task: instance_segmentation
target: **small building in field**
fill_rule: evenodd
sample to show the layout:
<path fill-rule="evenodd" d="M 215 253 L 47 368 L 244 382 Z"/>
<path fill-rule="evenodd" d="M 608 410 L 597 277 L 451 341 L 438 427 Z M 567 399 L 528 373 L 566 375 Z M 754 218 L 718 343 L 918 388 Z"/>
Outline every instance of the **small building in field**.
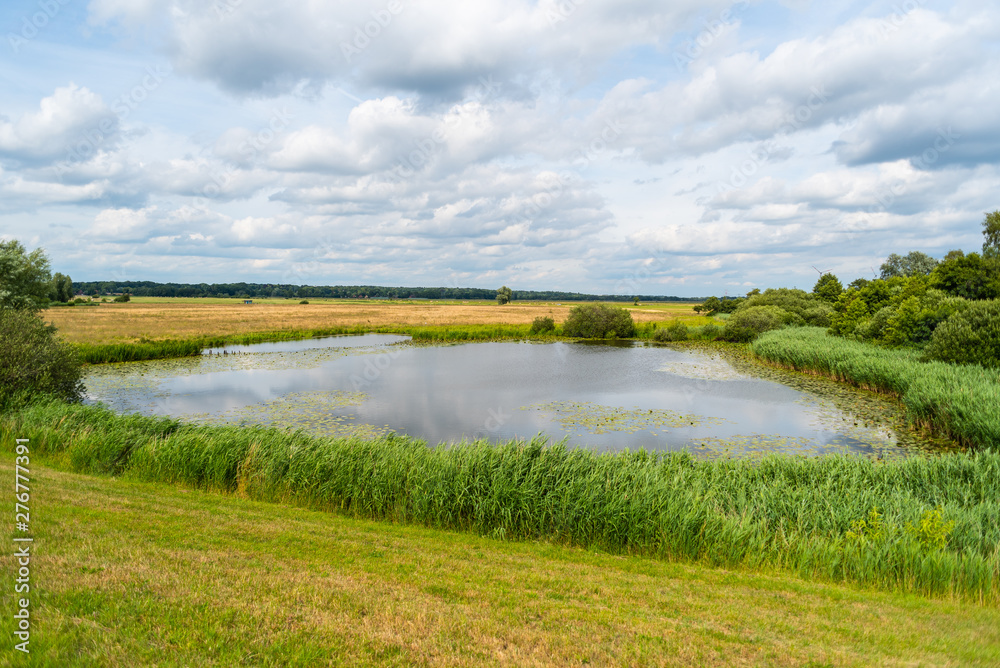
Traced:
<path fill-rule="evenodd" d="M 253 303 L 253 300 L 251 299 L 245 299 L 244 298 L 243 303 L 249 305 Z"/>

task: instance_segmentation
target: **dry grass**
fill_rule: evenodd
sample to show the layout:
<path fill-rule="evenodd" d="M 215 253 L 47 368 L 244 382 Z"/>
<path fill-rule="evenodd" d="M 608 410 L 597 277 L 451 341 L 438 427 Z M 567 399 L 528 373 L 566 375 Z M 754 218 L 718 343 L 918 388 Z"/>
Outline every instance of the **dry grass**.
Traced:
<path fill-rule="evenodd" d="M 236 499 L 159 484 L 135 483 L 63 473 L 33 465 L 32 508 L 37 555 L 32 563 L 33 665 L 395 665 L 404 666 L 557 665 L 995 665 L 1000 659 L 1000 610 L 805 582 L 789 577 L 729 571 L 600 554 L 539 543 L 506 543 L 470 535 L 349 519 L 315 511 Z M 10 615 L 3 615 L 0 633 L 10 639 Z M 5 456 L 0 475 L 13 477 L 11 461 Z M 9 574 L 13 566 L 8 550 L 0 559 Z M 3 595 L 7 611 L 13 594 L 8 586 Z"/>
<path fill-rule="evenodd" d="M 106 303 L 99 306 L 51 309 L 44 312 L 44 317 L 58 328 L 62 337 L 69 342 L 97 344 L 131 342 L 142 340 L 185 339 L 204 337 L 221 337 L 248 333 L 350 327 L 368 327 L 438 325 L 449 326 L 491 324 L 529 324 L 538 316 L 549 316 L 557 322 L 564 321 L 573 304 L 539 303 L 514 303 L 503 306 L 484 302 L 462 303 L 421 302 L 317 301 L 302 305 L 293 300 L 266 300 L 245 306 L 241 300 L 206 299 L 135 298 L 131 303 L 121 304 Z M 707 319 L 695 315 L 690 303 L 677 304 L 625 305 L 637 322 L 658 322 L 680 318 L 693 325 L 703 324 Z"/>

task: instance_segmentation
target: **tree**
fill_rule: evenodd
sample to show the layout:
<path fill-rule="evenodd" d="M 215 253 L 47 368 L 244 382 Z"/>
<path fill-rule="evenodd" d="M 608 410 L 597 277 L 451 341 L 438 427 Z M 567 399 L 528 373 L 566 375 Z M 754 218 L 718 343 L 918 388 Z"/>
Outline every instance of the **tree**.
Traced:
<path fill-rule="evenodd" d="M 835 303 L 843 291 L 843 285 L 836 276 L 831 273 L 824 273 L 818 280 L 812 291 L 815 295 L 827 302 Z"/>
<path fill-rule="evenodd" d="M 563 333 L 567 336 L 576 337 L 605 339 L 610 338 L 627 338 L 635 336 L 636 328 L 630 313 L 621 307 L 614 307 L 601 304 L 588 304 L 574 307 L 563 325 Z"/>
<path fill-rule="evenodd" d="M 49 294 L 50 299 L 59 302 L 68 302 L 73 298 L 72 281 L 70 277 L 57 272 L 55 273 L 51 282 L 51 288 Z"/>
<path fill-rule="evenodd" d="M 938 261 L 924 253 L 917 251 L 912 251 L 904 257 L 894 253 L 889 255 L 885 262 L 880 266 L 881 278 L 886 279 L 896 276 L 906 277 L 931 274 Z"/>
<path fill-rule="evenodd" d="M 0 349 L 0 410 L 9 407 L 14 403 L 29 400 L 39 395 L 50 395 L 67 401 L 76 402 L 82 399 L 83 390 L 81 365 L 74 349 L 69 345 L 58 340 L 55 335 L 55 328 L 45 323 L 37 313 L 27 309 L 2 308 L 0 312 L 0 340 L 4 341 Z"/>
<path fill-rule="evenodd" d="M 982 248 L 984 257 L 988 259 L 1000 259 L 1000 209 L 986 214 L 983 224 L 984 243 Z"/>
<path fill-rule="evenodd" d="M 1000 257 L 993 259 L 987 259 L 974 252 L 967 255 L 954 257 L 939 264 L 931 275 L 931 286 L 955 296 L 973 300 L 992 299 L 1000 297 Z"/>
<path fill-rule="evenodd" d="M 496 299 L 498 304 L 503 305 L 509 303 L 513 298 L 513 294 L 510 288 L 506 286 L 502 286 L 497 292 Z"/>
<path fill-rule="evenodd" d="M 23 309 L 36 310 L 47 305 L 51 278 L 49 262 L 40 247 L 28 254 L 20 242 L 13 240 L 0 243 L 0 309 Z"/>

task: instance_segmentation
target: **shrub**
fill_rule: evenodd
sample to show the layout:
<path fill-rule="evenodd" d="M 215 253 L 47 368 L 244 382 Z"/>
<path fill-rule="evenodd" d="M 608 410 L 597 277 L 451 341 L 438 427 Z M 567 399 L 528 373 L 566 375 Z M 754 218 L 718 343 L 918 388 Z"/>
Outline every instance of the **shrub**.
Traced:
<path fill-rule="evenodd" d="M 550 317 L 536 317 L 533 321 L 529 331 L 530 334 L 537 334 L 552 331 L 555 329 L 555 321 Z"/>
<path fill-rule="evenodd" d="M 577 306 L 573 308 L 563 326 L 565 336 L 588 338 L 626 338 L 635 336 L 636 328 L 630 313 L 623 308 L 609 306 L 602 304 L 588 304 Z"/>
<path fill-rule="evenodd" d="M 687 326 L 683 323 L 675 321 L 665 327 L 656 330 L 652 336 L 655 341 L 663 342 L 684 341 L 689 338 L 689 331 Z"/>
<path fill-rule="evenodd" d="M 113 301 L 119 303 L 124 303 L 130 301 L 130 294 L 126 293 L 119 296 L 115 297 Z"/>
<path fill-rule="evenodd" d="M 30 311 L 18 309 L 0 309 L 0 340 L 4 341 L 0 349 L 0 409 L 4 409 L 21 400 L 42 394 L 48 394 L 73 402 L 81 400 L 83 391 L 81 366 L 76 352 L 71 346 L 58 340 L 55 335 L 55 328 L 47 324 L 36 314 Z"/>
<path fill-rule="evenodd" d="M 807 293 L 802 290 L 782 288 L 778 289 L 769 289 L 763 292 L 748 297 L 742 305 L 739 310 L 760 306 L 777 306 L 785 311 L 796 315 L 804 322 L 818 326 L 825 326 L 821 321 L 828 318 L 833 311 L 833 305 L 818 296 Z"/>
<path fill-rule="evenodd" d="M 924 351 L 925 358 L 961 364 L 977 364 L 987 367 L 1000 367 L 1000 300 L 970 302 L 964 309 L 955 313 L 936 328 Z"/>
<path fill-rule="evenodd" d="M 723 338 L 731 341 L 742 342 L 748 342 L 761 333 L 783 327 L 794 322 L 801 323 L 802 319 L 777 306 L 751 306 L 740 309 L 727 320 L 723 333 Z"/>
<path fill-rule="evenodd" d="M 709 340 L 713 340 L 721 336 L 723 330 L 720 326 L 712 324 L 707 324 L 698 329 L 698 337 L 704 339 Z"/>
<path fill-rule="evenodd" d="M 309 304 L 309 301 L 307 300 L 302 300 L 298 303 L 301 304 Z"/>

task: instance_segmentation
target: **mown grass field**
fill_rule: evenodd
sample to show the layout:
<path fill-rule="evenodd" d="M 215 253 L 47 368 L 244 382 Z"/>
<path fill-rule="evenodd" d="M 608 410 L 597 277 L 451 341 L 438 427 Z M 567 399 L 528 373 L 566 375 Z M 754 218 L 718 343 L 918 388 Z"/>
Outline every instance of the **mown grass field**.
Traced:
<path fill-rule="evenodd" d="M 488 302 L 339 300 L 310 300 L 310 304 L 299 304 L 297 300 L 257 300 L 250 306 L 237 299 L 137 298 L 125 304 L 105 303 L 100 306 L 50 309 L 43 313 L 45 319 L 57 327 L 62 338 L 72 343 L 101 344 L 230 337 L 258 333 L 346 329 L 382 329 L 394 327 L 456 327 L 486 325 L 528 325 L 537 317 L 552 317 L 557 323 L 564 321 L 575 302 L 516 302 L 502 306 Z M 619 304 L 629 310 L 636 322 L 660 322 L 677 319 L 696 326 L 711 321 L 694 313 L 692 303 L 663 303 L 634 305 Z"/>
<path fill-rule="evenodd" d="M 471 534 L 361 520 L 278 504 L 257 502 L 176 486 L 65 473 L 32 463 L 32 509 L 36 556 L 32 564 L 32 654 L 27 659 L 10 651 L 12 619 L 6 612 L 0 620 L 3 665 L 94 666 L 376 665 L 381 666 L 757 665 L 824 666 L 996 665 L 1000 660 L 1000 609 L 801 581 L 797 577 L 610 555 L 539 542 L 503 542 Z M 5 447 L 0 476 L 13 477 L 13 460 Z M 3 588 L 4 611 L 12 611 L 12 588 Z M 13 572 L 9 549 L 0 558 L 4 573 Z"/>

